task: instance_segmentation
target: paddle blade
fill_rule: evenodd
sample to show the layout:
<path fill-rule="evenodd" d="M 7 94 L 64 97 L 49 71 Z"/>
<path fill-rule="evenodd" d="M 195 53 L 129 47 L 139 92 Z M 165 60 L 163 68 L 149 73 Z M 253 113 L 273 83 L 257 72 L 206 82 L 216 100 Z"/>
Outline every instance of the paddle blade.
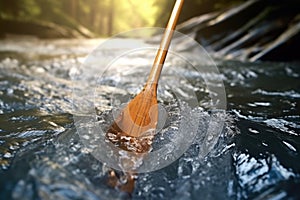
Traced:
<path fill-rule="evenodd" d="M 158 118 L 158 107 L 156 95 L 156 89 L 149 88 L 147 89 L 143 89 L 135 98 L 131 100 L 118 116 L 107 132 L 107 136 L 109 140 L 115 144 L 123 149 L 135 152 L 147 152 L 151 148 L 152 140 L 154 136 Z"/>

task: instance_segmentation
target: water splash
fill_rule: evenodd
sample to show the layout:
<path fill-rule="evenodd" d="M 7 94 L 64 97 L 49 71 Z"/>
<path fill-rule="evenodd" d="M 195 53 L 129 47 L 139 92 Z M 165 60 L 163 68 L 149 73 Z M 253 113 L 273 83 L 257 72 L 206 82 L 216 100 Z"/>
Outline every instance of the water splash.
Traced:
<path fill-rule="evenodd" d="M 299 161 L 299 114 L 298 109 L 299 92 L 299 63 L 244 63 L 232 61 L 220 61 L 218 66 L 223 75 L 205 74 L 209 78 L 222 78 L 226 85 L 229 111 L 225 113 L 213 113 L 207 110 L 209 106 L 208 93 L 200 75 L 177 65 L 173 66 L 190 81 L 188 82 L 173 82 L 160 90 L 161 97 L 160 102 L 169 106 L 169 120 L 166 127 L 157 138 L 156 145 L 167 143 L 172 135 L 178 128 L 176 123 L 180 113 L 172 100 L 173 94 L 169 89 L 180 84 L 191 87 L 200 99 L 202 117 L 199 129 L 200 132 L 207 128 L 209 118 L 214 118 L 212 126 L 218 126 L 218 121 L 226 120 L 221 136 L 208 155 L 203 157 L 202 142 L 204 138 L 198 137 L 185 153 L 175 162 L 166 168 L 150 173 L 140 174 L 132 199 L 199 199 L 199 195 L 205 199 L 244 199 L 248 198 L 265 199 L 298 199 L 299 177 L 300 172 Z M 82 144 L 74 128 L 71 96 L 73 85 L 70 79 L 80 73 L 77 67 L 85 55 L 93 46 L 95 41 L 70 41 L 58 41 L 49 47 L 45 41 L 30 42 L 30 47 L 34 46 L 32 51 L 23 42 L 17 43 L 13 41 L 5 42 L 1 41 L 0 50 L 0 147 L 0 199 L 31 199 L 35 198 L 46 199 L 54 198 L 69 199 L 125 199 L 129 196 L 106 186 L 106 177 L 109 169 L 91 155 L 91 149 Z M 99 89 L 96 106 L 99 124 L 110 120 L 103 117 L 106 110 L 111 110 L 110 94 L 113 88 L 119 98 L 128 99 L 139 90 L 138 85 L 130 84 L 131 79 L 124 79 L 126 84 L 115 90 L 120 80 L 116 72 L 113 76 L 109 76 L 103 81 L 110 82 L 109 86 Z M 88 78 L 90 85 L 98 85 L 95 76 L 100 66 L 91 69 Z M 88 84 L 79 81 L 75 86 L 75 89 L 88 88 Z M 139 70 L 136 81 L 145 71 Z M 188 97 L 184 91 L 177 91 L 183 96 Z M 114 53 L 107 50 L 108 55 Z M 154 145 L 153 148 L 161 148 Z"/>

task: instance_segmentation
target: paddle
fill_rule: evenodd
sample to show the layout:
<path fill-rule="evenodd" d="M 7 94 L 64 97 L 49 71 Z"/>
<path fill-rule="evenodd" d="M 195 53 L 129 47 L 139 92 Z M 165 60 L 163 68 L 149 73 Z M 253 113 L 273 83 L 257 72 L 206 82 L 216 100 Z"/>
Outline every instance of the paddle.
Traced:
<path fill-rule="evenodd" d="M 140 93 L 136 95 L 134 99 L 131 100 L 116 118 L 108 130 L 106 135 L 111 142 L 125 150 L 141 153 L 148 152 L 151 146 L 152 139 L 154 135 L 158 119 L 157 89 L 158 83 L 163 66 L 177 22 L 184 0 L 176 0 L 174 7 L 165 31 L 160 44 L 160 47 L 157 53 L 147 81 Z"/>
<path fill-rule="evenodd" d="M 182 8 L 184 0 L 176 0 L 174 7 L 165 31 L 157 53 L 147 81 L 144 87 L 140 93 L 126 105 L 109 128 L 106 134 L 107 138 L 115 145 L 125 150 L 137 153 L 145 153 L 150 151 L 152 142 L 154 136 L 158 118 L 157 91 L 158 83 L 164 62 L 166 58 L 167 54 L 173 34 L 173 32 L 176 26 L 180 12 Z M 109 179 L 108 184 L 113 187 L 117 187 L 123 191 L 131 194 L 134 188 L 135 176 L 134 172 L 130 173 L 129 171 L 125 176 L 126 180 L 125 183 L 121 183 L 118 176 L 115 171 L 112 170 L 109 174 Z"/>

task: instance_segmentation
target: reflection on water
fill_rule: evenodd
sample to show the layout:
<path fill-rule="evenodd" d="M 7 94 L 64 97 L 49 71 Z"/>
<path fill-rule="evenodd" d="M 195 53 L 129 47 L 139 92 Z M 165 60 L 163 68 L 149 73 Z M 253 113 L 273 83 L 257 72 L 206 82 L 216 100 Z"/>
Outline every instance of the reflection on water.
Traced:
<path fill-rule="evenodd" d="M 297 190 L 300 185 L 300 158 L 299 154 L 300 142 L 300 121 L 299 106 L 300 100 L 299 63 L 246 63 L 218 60 L 217 62 L 226 88 L 228 107 L 226 114 L 220 115 L 204 111 L 198 131 L 203 130 L 208 122 L 206 116 L 215 117 L 216 125 L 218 120 L 225 119 L 225 125 L 218 143 L 206 158 L 199 157 L 203 138 L 198 137 L 188 151 L 170 166 L 157 171 L 140 175 L 131 198 L 136 199 L 200 199 L 245 199 L 249 198 L 264 199 L 296 199 L 300 196 Z M 28 41 L 0 41 L 0 168 L 0 199 L 123 199 L 129 196 L 113 190 L 106 185 L 106 173 L 109 169 L 92 156 L 90 149 L 81 143 L 74 125 L 72 95 L 74 88 L 79 90 L 91 84 L 96 84 L 98 80 L 93 80 L 93 73 L 97 73 L 97 69 L 90 69 L 90 82 L 77 84 L 70 80 L 73 75 L 80 72 L 76 71 L 86 54 L 102 40 L 64 40 L 42 41 L 38 40 Z M 201 103 L 205 106 L 207 93 L 200 77 L 185 69 L 178 66 L 199 98 Z M 111 108 L 110 95 L 116 79 L 108 75 L 104 81 L 110 82 L 109 86 L 98 88 L 97 102 L 101 102 L 97 108 L 101 112 Z M 174 118 L 166 124 L 176 129 L 177 109 L 171 109 L 175 104 L 171 99 L 170 87 L 177 88 L 179 82 L 173 82 L 170 86 L 159 90 L 164 97 L 159 100 L 169 106 L 169 112 Z M 123 88 L 116 90 L 116 95 L 128 98 L 139 90 L 140 85 L 124 79 Z M 146 68 L 132 73 L 145 74 Z M 211 79 L 220 77 L 219 75 L 209 74 Z M 114 51 L 107 50 L 108 53 L 113 55 Z"/>

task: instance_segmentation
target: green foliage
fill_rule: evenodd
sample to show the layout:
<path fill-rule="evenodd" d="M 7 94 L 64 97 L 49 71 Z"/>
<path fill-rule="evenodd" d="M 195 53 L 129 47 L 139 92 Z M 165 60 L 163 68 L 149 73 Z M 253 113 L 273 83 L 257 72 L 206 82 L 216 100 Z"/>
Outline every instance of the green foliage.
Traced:
<path fill-rule="evenodd" d="M 0 0 L 0 17 L 3 18 L 19 18 L 24 17 L 26 18 L 36 16 L 40 13 L 40 9 L 39 8 L 36 4 L 35 0 L 8 0 L 10 1 L 4 0 Z"/>
<path fill-rule="evenodd" d="M 74 29 L 78 29 L 78 27 L 83 25 L 94 32 L 100 35 L 106 35 L 128 30 L 129 29 L 147 26 L 153 26 L 155 22 L 155 17 L 157 13 L 157 6 L 153 5 L 155 0 L 121 0 L 123 1 L 115 0 L 0 0 L 0 18 L 20 20 L 33 20 L 31 21 L 41 20 L 58 24 Z"/>
<path fill-rule="evenodd" d="M 98 35 L 109 35 L 120 32 L 135 28 L 158 25 L 156 26 L 165 26 L 167 22 L 173 6 L 176 0 L 101 0 L 0 0 L 0 18 L 7 19 L 41 21 L 52 22 L 72 29 L 79 30 L 84 26 Z M 185 2 L 181 16 L 179 20 L 180 22 L 192 17 L 224 6 L 232 2 L 243 1 L 241 0 L 185 0 Z"/>

